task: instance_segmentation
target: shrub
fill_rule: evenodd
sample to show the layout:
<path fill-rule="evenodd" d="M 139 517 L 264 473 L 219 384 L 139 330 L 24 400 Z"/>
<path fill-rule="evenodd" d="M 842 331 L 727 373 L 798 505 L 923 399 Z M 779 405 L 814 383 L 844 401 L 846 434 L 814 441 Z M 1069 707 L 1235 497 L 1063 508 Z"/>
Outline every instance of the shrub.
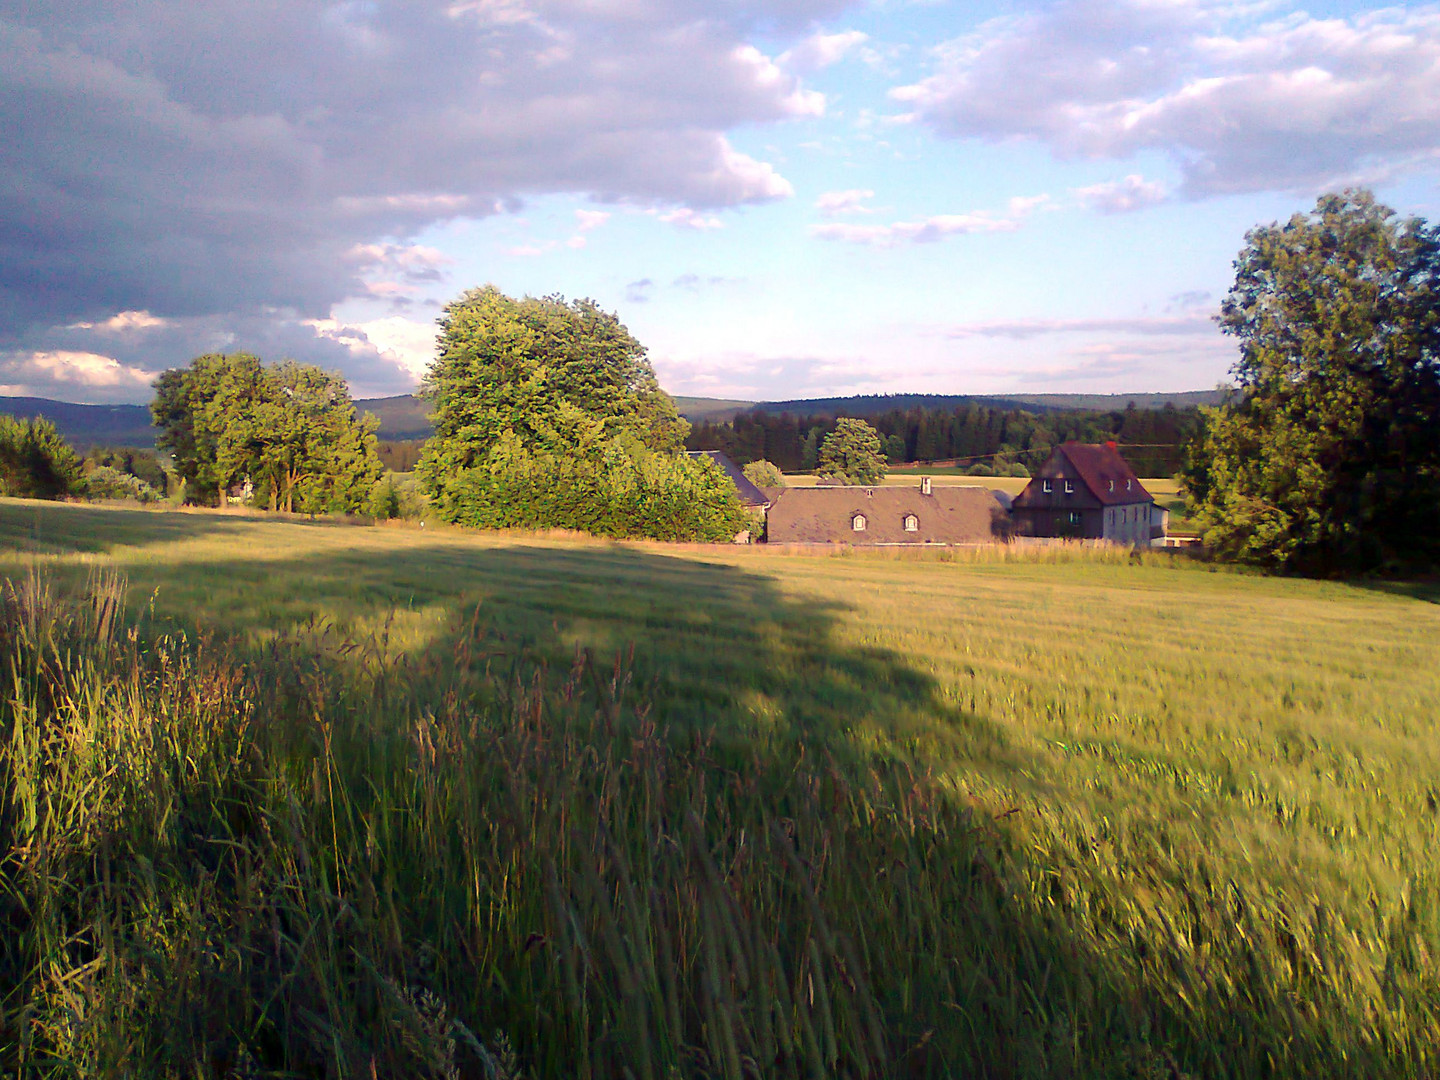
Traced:
<path fill-rule="evenodd" d="M 454 522 L 480 528 L 571 529 L 609 537 L 724 542 L 757 525 L 740 504 L 734 485 L 719 466 L 707 458 L 691 458 L 648 449 L 633 439 L 619 439 L 592 456 L 530 451 L 503 437 L 481 465 L 462 471 L 451 484 L 441 514 Z"/>
<path fill-rule="evenodd" d="M 403 519 L 414 520 L 424 517 L 430 503 L 419 481 L 411 475 L 400 476 L 393 472 L 387 472 L 374 486 L 366 506 L 366 514 L 379 520 Z"/>
<path fill-rule="evenodd" d="M 97 499 L 129 500 L 144 503 L 157 501 L 160 496 L 151 485 L 139 477 L 109 466 L 100 466 L 91 470 L 84 478 L 84 492 L 88 498 Z"/>
<path fill-rule="evenodd" d="M 784 477 L 778 466 L 767 460 L 761 459 L 744 466 L 742 471 L 745 477 L 758 487 L 765 487 L 778 488 L 787 486 Z"/>

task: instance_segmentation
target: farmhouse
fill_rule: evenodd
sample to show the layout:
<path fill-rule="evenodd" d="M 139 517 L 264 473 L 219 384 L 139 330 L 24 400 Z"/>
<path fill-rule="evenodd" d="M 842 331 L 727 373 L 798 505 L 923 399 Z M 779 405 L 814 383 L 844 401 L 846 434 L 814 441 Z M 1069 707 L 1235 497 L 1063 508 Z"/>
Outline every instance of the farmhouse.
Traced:
<path fill-rule="evenodd" d="M 767 541 L 771 543 L 835 543 L 857 545 L 933 545 L 986 543 L 1005 535 L 1009 518 L 992 493 L 980 487 L 934 487 L 927 476 L 918 487 L 830 487 L 765 489 L 772 500 L 767 520 Z"/>
<path fill-rule="evenodd" d="M 1098 444 L 1067 442 L 1056 448 L 1012 505 L 1011 511 L 1017 536 L 1094 538 L 1135 545 L 1149 545 L 1154 537 L 1163 537 L 1162 516 L 1154 501 L 1113 442 Z"/>

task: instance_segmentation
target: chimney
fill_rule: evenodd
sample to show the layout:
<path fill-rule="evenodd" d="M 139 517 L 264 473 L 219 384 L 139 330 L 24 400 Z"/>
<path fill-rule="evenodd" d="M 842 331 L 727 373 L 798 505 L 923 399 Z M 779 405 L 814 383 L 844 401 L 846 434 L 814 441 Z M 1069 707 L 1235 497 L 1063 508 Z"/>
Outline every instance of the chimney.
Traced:
<path fill-rule="evenodd" d="M 927 496 L 932 495 L 932 478 L 929 476 L 923 476 L 921 479 L 921 494 Z"/>

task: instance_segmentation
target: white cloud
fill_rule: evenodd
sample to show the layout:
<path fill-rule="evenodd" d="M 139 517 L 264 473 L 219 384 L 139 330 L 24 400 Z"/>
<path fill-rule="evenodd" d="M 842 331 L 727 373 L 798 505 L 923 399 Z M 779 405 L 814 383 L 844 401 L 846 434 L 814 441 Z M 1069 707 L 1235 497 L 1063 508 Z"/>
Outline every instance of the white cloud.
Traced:
<path fill-rule="evenodd" d="M 887 247 L 903 242 L 923 243 L 936 241 L 950 235 L 1015 231 L 1019 226 L 1018 222 L 1004 218 L 994 218 L 982 213 L 955 215 L 936 215 L 916 221 L 900 221 L 885 225 L 864 225 L 840 222 L 811 226 L 810 233 L 817 238 L 872 246 Z"/>
<path fill-rule="evenodd" d="M 343 324 L 334 319 L 307 321 L 318 335 L 341 344 L 353 351 L 363 354 L 373 350 L 417 380 L 422 377 L 435 356 L 437 331 L 433 322 L 419 322 L 398 315 L 351 324 Z"/>
<path fill-rule="evenodd" d="M 688 207 L 682 207 L 658 214 L 659 220 L 679 228 L 701 231 L 709 231 L 723 228 L 723 223 L 719 218 L 709 215 L 700 214 Z"/>
<path fill-rule="evenodd" d="M 938 49 L 933 75 L 891 93 L 939 132 L 956 137 L 1039 140 L 1059 155 L 1121 159 L 1147 149 L 1168 152 L 1183 173 L 1182 193 L 1192 197 L 1239 191 L 1307 189 L 1387 174 L 1440 154 L 1440 10 L 1389 8 L 1345 18 L 1321 19 L 1299 12 L 1272 19 L 1273 5 L 1236 4 L 1221 0 L 1063 0 L 1048 8 L 996 19 Z"/>
<path fill-rule="evenodd" d="M 1164 202 L 1169 196 L 1168 188 L 1160 181 L 1147 181 L 1141 174 L 1131 174 L 1119 180 L 1074 189 L 1075 194 L 1086 208 L 1106 214 L 1129 212 Z"/>
<path fill-rule="evenodd" d="M 577 232 L 584 233 L 598 228 L 606 223 L 612 215 L 608 212 L 577 209 L 575 213 L 577 223 L 576 227 Z"/>
<path fill-rule="evenodd" d="M 1044 336 L 1074 334 L 1115 333 L 1146 336 L 1199 335 L 1218 335 L 1219 331 L 1207 314 L 1197 313 L 1178 316 L 1101 318 L 1038 318 L 984 321 L 962 324 L 946 328 L 943 335 L 953 338 L 1005 338 L 1023 340 Z"/>
<path fill-rule="evenodd" d="M 826 217 L 852 213 L 868 214 L 875 211 L 864 206 L 864 202 L 874 197 L 875 191 L 867 189 L 851 189 L 847 190 L 827 192 L 820 195 L 815 206 Z"/>
<path fill-rule="evenodd" d="M 167 320 L 154 316 L 149 311 L 122 311 L 101 322 L 77 322 L 68 325 L 72 329 L 94 330 L 111 334 L 120 334 L 138 332 L 168 326 Z"/>
<path fill-rule="evenodd" d="M 803 72 L 815 71 L 829 66 L 841 60 L 869 40 L 869 35 L 857 30 L 849 30 L 829 34 L 818 32 L 782 54 L 777 59 L 779 65 L 791 70 Z"/>
<path fill-rule="evenodd" d="M 63 397 L 67 400 L 94 401 L 122 400 L 142 391 L 148 395 L 150 385 L 159 373 L 123 363 L 112 357 L 91 352 L 63 350 L 37 350 L 33 351 L 16 351 L 0 354 L 0 393 L 14 396 Z"/>

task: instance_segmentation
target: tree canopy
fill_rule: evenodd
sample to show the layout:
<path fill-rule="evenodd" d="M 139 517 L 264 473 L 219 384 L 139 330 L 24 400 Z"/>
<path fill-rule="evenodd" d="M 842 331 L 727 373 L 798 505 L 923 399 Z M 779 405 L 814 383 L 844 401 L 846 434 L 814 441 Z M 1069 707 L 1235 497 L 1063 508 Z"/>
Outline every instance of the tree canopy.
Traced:
<path fill-rule="evenodd" d="M 439 322 L 438 354 L 420 389 L 433 405 L 434 435 L 420 469 L 437 480 L 480 462 L 503 437 L 527 451 L 554 451 L 593 447 L 622 434 L 632 435 L 649 449 L 672 452 L 682 448 L 689 428 L 660 388 L 642 346 L 617 319 L 590 300 L 567 301 L 560 296 L 509 298 L 492 285 L 470 290 L 446 306 Z"/>
<path fill-rule="evenodd" d="M 60 435 L 52 422 L 45 418 L 20 419 L 0 413 L 0 494 L 15 497 L 54 499 L 78 493 L 83 487 L 82 461 Z"/>
<path fill-rule="evenodd" d="M 1322 196 L 1312 212 L 1248 232 L 1220 318 L 1222 329 L 1240 341 L 1240 358 L 1234 369 L 1238 390 L 1232 404 L 1205 411 L 1204 429 L 1192 449 L 1185 476 L 1191 503 L 1207 545 L 1225 556 L 1286 571 L 1328 574 L 1435 562 L 1440 547 L 1440 308 L 1440 236 L 1420 218 L 1401 219 L 1363 190 Z"/>
<path fill-rule="evenodd" d="M 819 451 L 818 468 L 822 476 L 842 484 L 871 485 L 879 482 L 887 472 L 886 459 L 879 434 L 865 421 L 852 418 L 841 418 L 836 421 L 835 429 L 824 438 Z"/>
<path fill-rule="evenodd" d="M 315 512 L 354 512 L 364 507 L 383 469 L 376 453 L 374 418 L 358 417 L 346 383 L 339 375 L 290 361 L 269 368 L 251 354 L 205 354 L 184 368 L 164 372 L 156 381 L 152 415 L 159 430 L 157 446 L 172 453 L 176 472 L 186 483 L 190 501 L 218 503 L 232 485 L 246 478 L 272 510 Z"/>
<path fill-rule="evenodd" d="M 468 291 L 444 309 L 436 357 L 421 390 L 433 405 L 434 433 L 415 468 L 437 510 L 450 520 L 481 527 L 572 528 L 607 535 L 724 541 L 752 527 L 731 482 L 714 463 L 680 455 L 689 428 L 658 384 L 643 347 L 615 317 L 590 300 L 568 301 L 560 296 L 514 299 L 489 286 Z"/>

